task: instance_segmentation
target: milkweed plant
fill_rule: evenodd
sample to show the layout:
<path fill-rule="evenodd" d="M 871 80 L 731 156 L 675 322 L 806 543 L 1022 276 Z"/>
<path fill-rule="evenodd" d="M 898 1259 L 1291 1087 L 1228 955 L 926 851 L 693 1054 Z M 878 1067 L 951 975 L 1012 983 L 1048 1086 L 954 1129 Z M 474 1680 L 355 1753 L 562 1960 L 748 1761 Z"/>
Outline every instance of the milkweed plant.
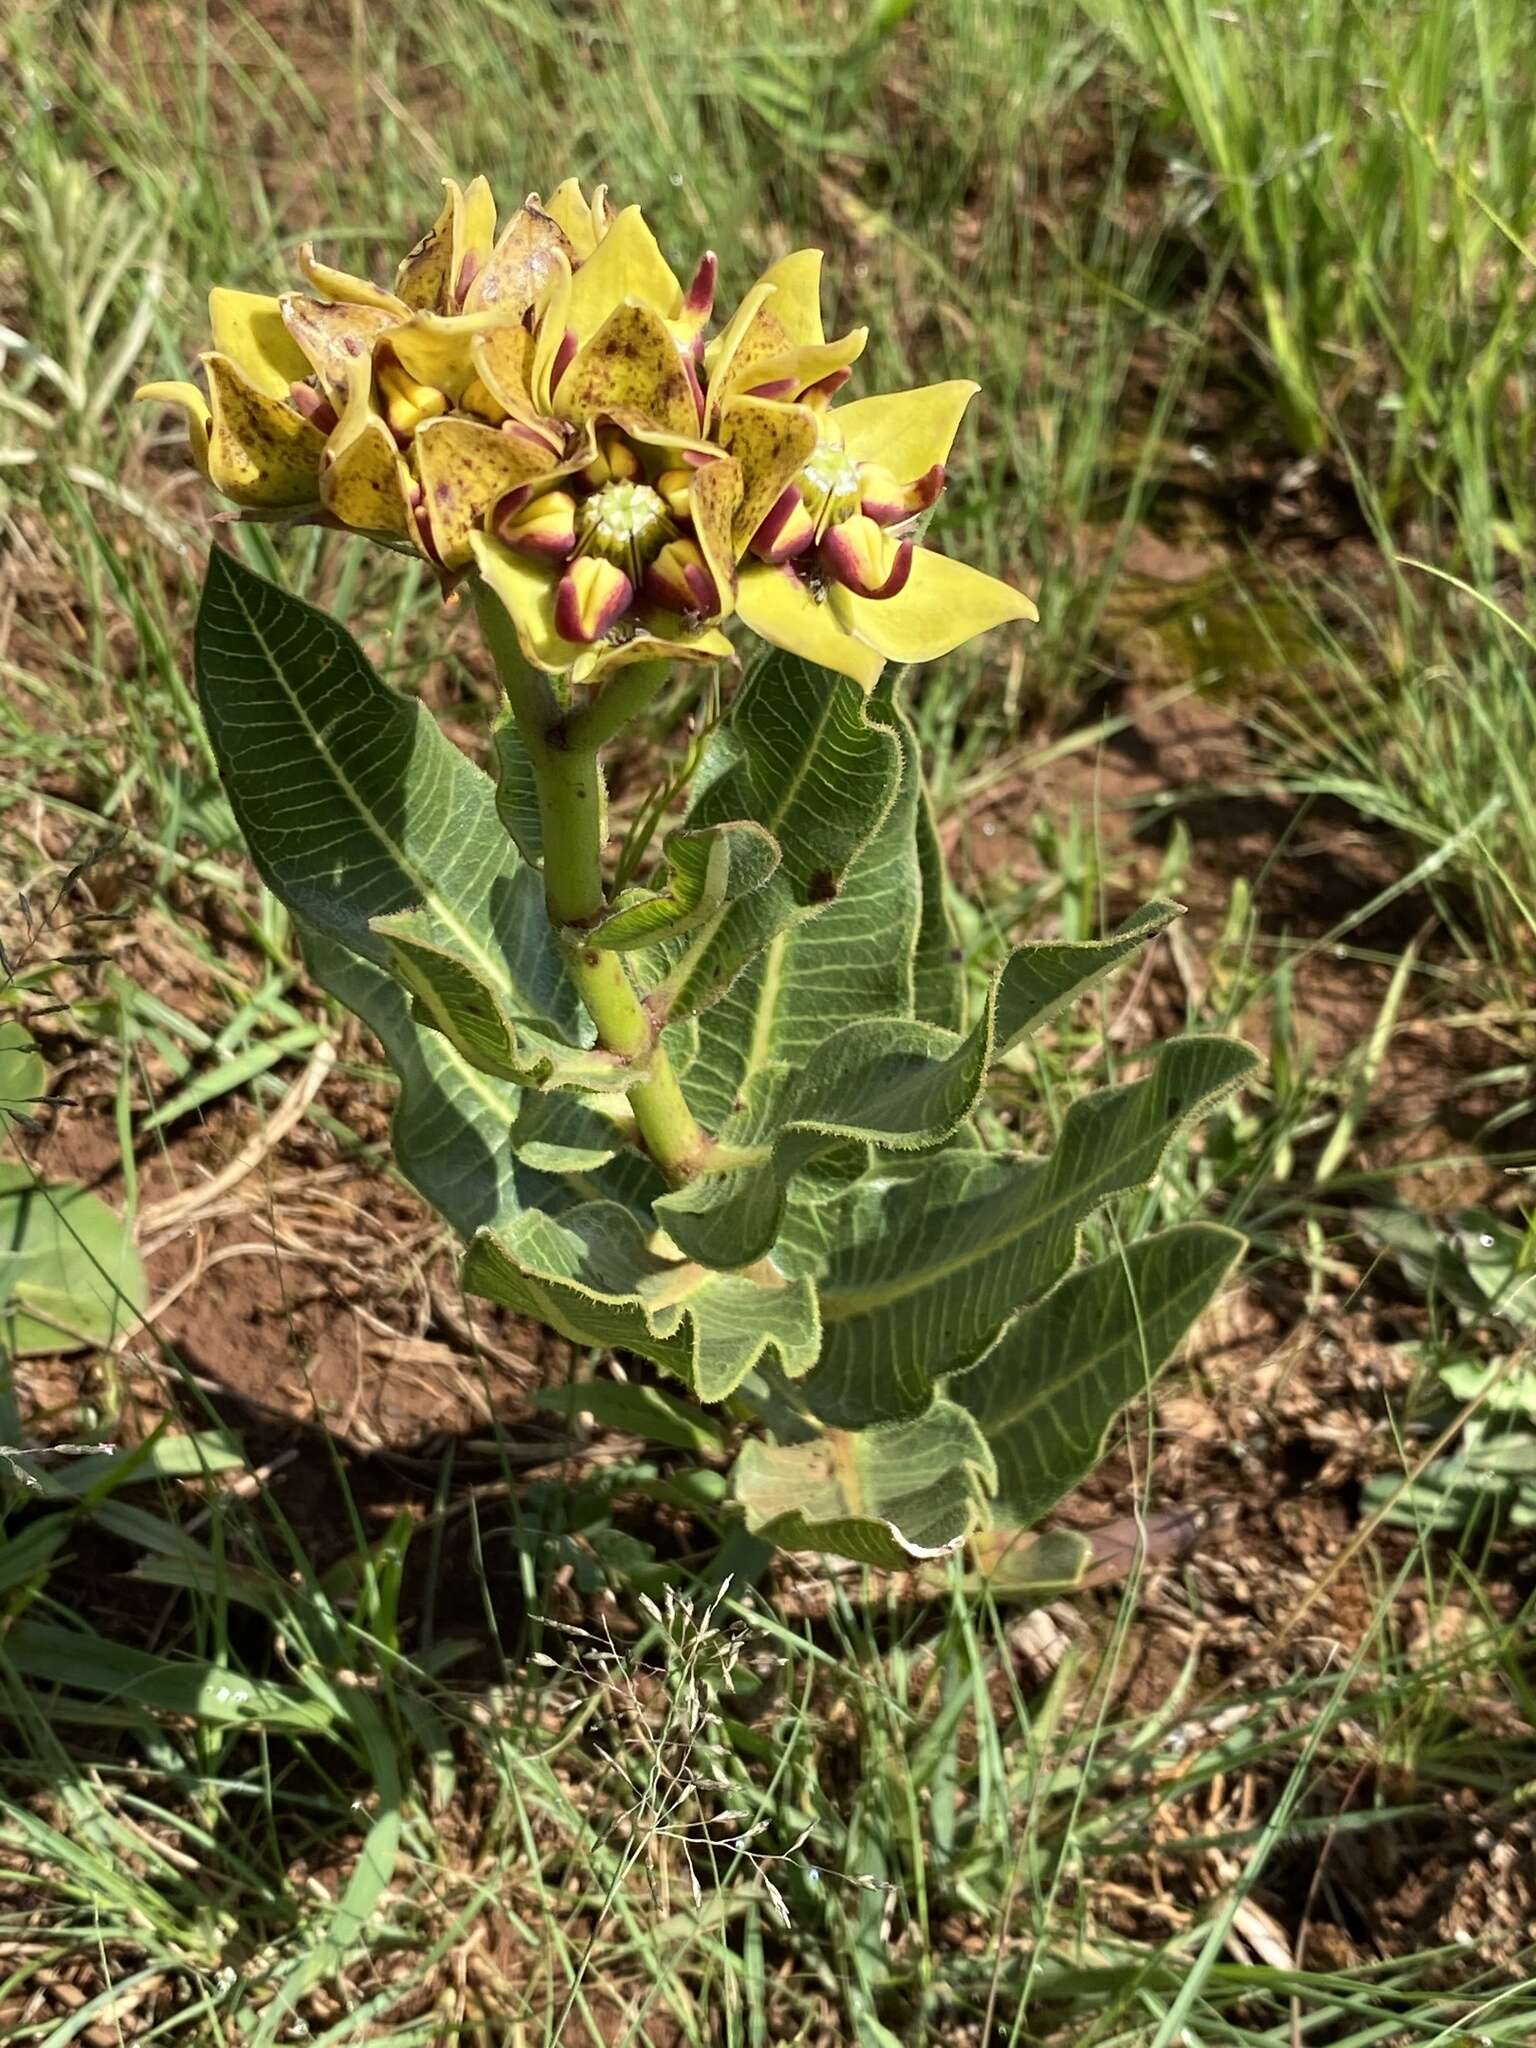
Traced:
<path fill-rule="evenodd" d="M 481 177 L 448 199 L 386 288 L 301 253 L 302 289 L 276 296 L 216 288 L 201 382 L 147 384 L 138 397 L 181 408 L 196 465 L 243 519 L 321 523 L 419 557 L 472 604 L 503 692 L 491 777 L 463 756 L 422 706 L 385 686 L 341 623 L 213 550 L 196 627 L 199 696 L 227 792 L 262 877 L 294 916 L 313 975 L 377 1033 L 400 1079 L 393 1141 L 400 1169 L 466 1240 L 463 1285 L 572 1339 L 648 1360 L 740 1425 L 732 1491 L 749 1528 L 779 1543 L 892 1566 L 948 1553 L 982 1530 L 1030 1529 L 1099 1457 L 1110 1422 L 1171 1352 L 1232 1267 L 1239 1239 L 1206 1221 L 1144 1234 L 1085 1262 L 1083 1222 L 1111 1197 L 1147 1185 L 1170 1150 L 1249 1073 L 1250 1051 L 1223 1036 L 1179 1036 L 1155 1048 L 1140 1078 L 1077 1099 L 1045 1155 L 1010 1152 L 978 1120 L 991 1068 L 1162 930 L 1177 907 L 1156 902 L 1102 940 L 1021 945 L 975 994 L 957 948 L 903 680 L 975 635 L 1036 616 L 1022 592 L 927 544 L 971 382 L 845 398 L 867 334 L 825 335 L 818 250 L 786 255 L 717 323 L 714 254 L 681 283 L 641 214 L 566 183 L 498 223 L 490 186 Z M 731 685 L 687 768 L 656 783 L 688 794 L 643 886 L 609 881 L 603 760 L 679 668 Z"/>

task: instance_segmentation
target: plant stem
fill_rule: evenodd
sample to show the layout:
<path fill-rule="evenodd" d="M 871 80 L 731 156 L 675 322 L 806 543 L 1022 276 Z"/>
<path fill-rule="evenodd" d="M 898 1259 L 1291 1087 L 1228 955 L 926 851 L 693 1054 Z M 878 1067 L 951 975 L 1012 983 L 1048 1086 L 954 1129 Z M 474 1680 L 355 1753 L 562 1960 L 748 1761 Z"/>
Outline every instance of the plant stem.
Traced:
<path fill-rule="evenodd" d="M 501 603 L 481 585 L 475 594 L 480 621 L 532 767 L 539 801 L 547 914 L 561 943 L 569 970 L 603 1047 L 623 1058 L 647 1063 L 647 1073 L 626 1090 L 639 1132 L 652 1158 L 673 1183 L 681 1182 L 696 1170 L 711 1143 L 689 1109 L 652 1018 L 641 1001 L 618 954 L 583 942 L 583 928 L 592 926 L 607 905 L 602 866 L 604 791 L 596 741 L 565 713 L 548 681 L 527 668 Z M 652 694 L 661 678 L 646 674 L 644 696 Z M 593 709 L 610 706 L 606 690 Z M 608 720 L 593 722 L 606 738 Z"/>

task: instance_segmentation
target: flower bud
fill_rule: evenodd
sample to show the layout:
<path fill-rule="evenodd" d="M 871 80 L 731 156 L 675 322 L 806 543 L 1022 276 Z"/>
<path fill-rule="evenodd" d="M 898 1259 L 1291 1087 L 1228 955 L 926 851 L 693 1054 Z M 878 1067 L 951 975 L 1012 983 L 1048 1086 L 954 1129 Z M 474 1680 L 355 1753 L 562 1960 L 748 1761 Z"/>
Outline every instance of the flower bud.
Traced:
<path fill-rule="evenodd" d="M 902 485 L 889 470 L 879 464 L 864 462 L 859 464 L 860 510 L 882 526 L 894 525 L 930 507 L 941 493 L 946 479 L 943 464 L 934 464 L 925 474 L 909 484 Z"/>
<path fill-rule="evenodd" d="M 678 539 L 665 545 L 645 573 L 643 585 L 645 595 L 652 603 L 675 612 L 710 617 L 717 616 L 721 608 L 716 582 L 697 543 L 688 539 Z"/>
<path fill-rule="evenodd" d="M 505 544 L 521 552 L 564 562 L 576 546 L 577 507 L 574 498 L 564 490 L 550 490 L 513 506 L 495 519 L 495 532 Z"/>
<path fill-rule="evenodd" d="M 857 514 L 825 532 L 820 545 L 820 561 L 827 575 L 861 597 L 878 599 L 896 596 L 905 585 L 910 572 L 913 551 L 910 541 L 897 541 L 869 515 Z"/>
<path fill-rule="evenodd" d="M 815 537 L 815 523 L 797 488 L 791 484 L 781 495 L 759 525 L 750 543 L 751 552 L 761 560 L 778 565 L 802 553 L 811 545 Z"/>
<path fill-rule="evenodd" d="M 615 564 L 595 556 L 583 556 L 572 563 L 560 581 L 555 596 L 554 615 L 555 629 L 565 640 L 589 645 L 604 636 L 622 617 L 634 597 L 634 586 L 627 574 Z"/>
<path fill-rule="evenodd" d="M 415 381 L 397 362 L 385 362 L 378 365 L 377 376 L 383 399 L 383 409 L 389 425 L 399 439 L 409 439 L 426 420 L 440 416 L 448 410 L 448 400 L 442 391 Z"/>
<path fill-rule="evenodd" d="M 643 479 L 643 466 L 637 453 L 620 434 L 610 432 L 599 436 L 595 458 L 582 472 L 584 479 L 596 488 L 611 482 L 633 482 Z"/>
<path fill-rule="evenodd" d="M 676 520 L 686 521 L 691 518 L 690 484 L 694 472 L 687 468 L 679 467 L 666 470 L 655 481 L 654 488 L 663 501 L 670 515 Z"/>

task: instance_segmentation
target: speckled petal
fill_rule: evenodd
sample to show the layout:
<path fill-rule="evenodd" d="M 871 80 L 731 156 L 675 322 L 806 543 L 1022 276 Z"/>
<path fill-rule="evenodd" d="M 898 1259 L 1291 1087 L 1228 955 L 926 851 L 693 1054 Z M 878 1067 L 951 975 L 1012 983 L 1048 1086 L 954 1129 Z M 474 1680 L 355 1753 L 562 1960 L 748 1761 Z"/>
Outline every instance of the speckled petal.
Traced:
<path fill-rule="evenodd" d="M 447 304 L 454 251 L 454 221 L 456 211 L 462 203 L 462 195 L 456 181 L 444 180 L 445 201 L 434 224 L 413 247 L 397 268 L 394 295 L 412 310 L 445 310 Z"/>
<path fill-rule="evenodd" d="M 557 271 L 560 257 L 573 261 L 573 245 L 559 224 L 534 204 L 526 201 L 508 224 L 482 270 L 475 276 L 464 301 L 464 311 L 473 313 L 495 306 L 518 319 L 532 306 Z"/>
<path fill-rule="evenodd" d="M 195 385 L 186 381 L 157 381 L 136 388 L 133 397 L 135 402 L 170 405 L 181 409 L 184 413 L 192 458 L 203 476 L 210 481 L 209 446 L 210 409 L 203 392 Z"/>
<path fill-rule="evenodd" d="M 719 617 L 729 613 L 734 600 L 735 574 L 734 520 L 742 498 L 742 465 L 728 454 L 695 469 L 689 487 L 690 506 L 695 536 L 714 580 L 721 602 Z"/>
<path fill-rule="evenodd" d="M 329 303 L 289 293 L 280 300 L 281 314 L 287 330 L 337 411 L 345 405 L 350 387 L 351 365 L 357 360 L 370 358 L 379 336 L 399 324 L 398 317 L 375 307 Z"/>
<path fill-rule="evenodd" d="M 408 506 L 410 475 L 392 434 L 371 403 L 371 369 L 366 359 L 353 361 L 350 391 L 337 426 L 326 443 L 320 472 L 320 497 L 323 508 L 345 526 L 368 533 L 415 536 Z"/>
<path fill-rule="evenodd" d="M 527 414 L 533 411 L 532 385 L 535 339 L 526 327 L 520 323 L 472 337 L 470 350 L 472 363 L 477 374 L 494 396 L 509 413 Z"/>
<path fill-rule="evenodd" d="M 544 209 L 563 231 L 570 245 L 573 264 L 589 260 L 608 228 L 610 217 L 606 202 L 606 186 L 596 186 L 590 201 L 585 200 L 578 179 L 571 178 L 562 182 L 549 199 Z"/>
<path fill-rule="evenodd" d="M 300 250 L 299 269 L 321 298 L 339 303 L 364 306 L 392 313 L 398 318 L 407 317 L 412 309 L 400 298 L 369 281 L 322 263 L 316 259 L 312 245 L 305 243 Z"/>
<path fill-rule="evenodd" d="M 630 301 L 617 307 L 572 361 L 555 391 L 555 406 L 560 416 L 580 423 L 620 406 L 636 409 L 661 428 L 683 435 L 697 434 L 699 427 L 697 400 L 681 358 L 661 315 L 650 306 Z M 599 256 L 612 239 L 612 235 L 600 245 Z"/>
<path fill-rule="evenodd" d="M 441 391 L 455 403 L 477 374 L 472 348 L 475 338 L 509 324 L 512 318 L 494 307 L 478 313 L 447 316 L 420 313 L 388 330 L 387 345 L 408 376 L 422 385 Z"/>
<path fill-rule="evenodd" d="M 259 510 L 296 510 L 318 504 L 320 461 L 326 438 L 288 404 L 254 387 L 230 357 L 213 351 L 202 358 L 210 389 L 209 473 L 212 484 L 240 505 Z"/>
<path fill-rule="evenodd" d="M 434 543 L 442 563 L 450 569 L 464 566 L 471 558 L 470 533 L 483 525 L 488 513 L 508 492 L 544 474 L 555 466 L 554 455 L 528 438 L 462 418 L 446 417 L 425 423 L 414 436 L 417 462 Z"/>
<path fill-rule="evenodd" d="M 576 334 L 579 347 L 598 332 L 622 303 L 635 300 L 655 310 L 662 320 L 676 319 L 682 309 L 683 289 L 665 259 L 638 206 L 630 206 L 620 212 L 592 254 L 575 272 L 567 324 Z"/>
<path fill-rule="evenodd" d="M 281 302 L 277 297 L 216 286 L 209 294 L 209 315 L 214 349 L 234 361 L 254 386 L 271 396 L 286 400 L 293 383 L 309 377 L 310 363 L 285 326 Z"/>
<path fill-rule="evenodd" d="M 851 677 L 867 690 L 872 688 L 884 665 L 880 655 L 845 631 L 832 614 L 829 602 L 818 602 L 790 568 L 748 564 L 740 574 L 736 603 L 737 614 L 749 629 L 763 639 L 820 666 Z"/>
<path fill-rule="evenodd" d="M 1006 622 L 1036 620 L 1039 614 L 1031 600 L 1016 589 L 961 562 L 918 548 L 913 554 L 909 579 L 898 595 L 881 600 L 862 598 L 841 587 L 833 587 L 827 602 L 844 628 L 887 657 L 905 663 L 931 660 Z"/>
<path fill-rule="evenodd" d="M 742 496 L 734 520 L 733 544 L 736 554 L 743 552 L 761 522 L 818 445 L 818 422 L 808 409 L 791 404 L 742 396 L 728 399 L 720 412 L 718 431 L 719 444 L 740 463 L 743 481 Z"/>

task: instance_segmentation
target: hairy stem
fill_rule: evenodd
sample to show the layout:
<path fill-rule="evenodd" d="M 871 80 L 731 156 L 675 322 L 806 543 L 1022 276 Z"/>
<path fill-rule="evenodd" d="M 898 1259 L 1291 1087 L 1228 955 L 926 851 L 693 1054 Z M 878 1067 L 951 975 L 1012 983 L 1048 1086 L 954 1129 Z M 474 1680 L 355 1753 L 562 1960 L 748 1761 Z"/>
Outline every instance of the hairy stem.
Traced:
<path fill-rule="evenodd" d="M 561 942 L 570 973 L 604 1047 L 622 1058 L 647 1062 L 647 1076 L 632 1083 L 626 1092 L 647 1151 L 672 1182 L 681 1182 L 696 1170 L 710 1142 L 689 1109 L 668 1056 L 619 955 L 583 942 L 583 928 L 592 926 L 607 905 L 602 866 L 604 790 L 596 743 L 565 710 L 547 679 L 527 669 L 501 603 L 481 585 L 476 594 L 479 619 L 532 766 L 539 801 L 547 912 Z"/>

